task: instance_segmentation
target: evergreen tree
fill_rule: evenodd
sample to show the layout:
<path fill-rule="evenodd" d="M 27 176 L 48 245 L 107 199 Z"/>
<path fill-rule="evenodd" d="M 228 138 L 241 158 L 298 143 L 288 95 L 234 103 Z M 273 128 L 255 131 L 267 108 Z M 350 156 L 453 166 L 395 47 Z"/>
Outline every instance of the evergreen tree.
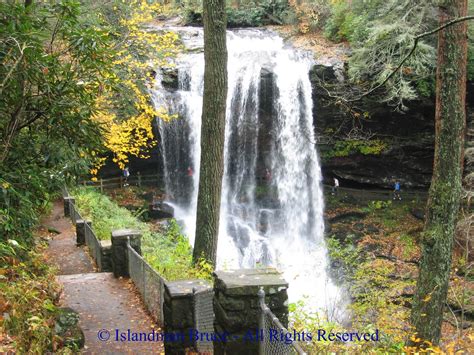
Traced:
<path fill-rule="evenodd" d="M 441 328 L 447 295 L 453 246 L 454 232 L 460 204 L 465 127 L 466 64 L 467 56 L 467 23 L 464 21 L 442 29 L 438 34 L 438 52 L 436 82 L 435 145 L 435 153 L 432 179 L 427 206 L 425 224 L 422 243 L 422 256 L 418 281 L 412 311 L 412 322 L 416 329 L 416 337 L 437 344 L 440 338 Z M 439 7 L 439 21 L 441 25 L 460 17 L 466 16 L 467 8 L 467 0 L 442 0 Z"/>

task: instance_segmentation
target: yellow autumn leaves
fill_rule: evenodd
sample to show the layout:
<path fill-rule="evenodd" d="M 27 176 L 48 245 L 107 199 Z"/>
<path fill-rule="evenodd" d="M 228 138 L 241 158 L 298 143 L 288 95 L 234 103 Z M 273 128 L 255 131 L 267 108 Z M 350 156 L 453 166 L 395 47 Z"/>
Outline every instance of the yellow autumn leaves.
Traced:
<path fill-rule="evenodd" d="M 113 160 L 121 169 L 125 168 L 131 156 L 147 158 L 147 151 L 156 144 L 153 132 L 153 120 L 157 118 L 167 120 L 174 118 L 162 108 L 155 109 L 150 98 L 149 90 L 154 79 L 153 74 L 154 68 L 172 65 L 170 60 L 176 56 L 181 49 L 178 34 L 170 32 L 160 33 L 154 32 L 147 27 L 161 11 L 160 4 L 149 4 L 145 1 L 134 0 L 128 4 L 131 10 L 131 14 L 125 18 L 119 19 L 121 37 L 115 50 L 112 62 L 113 70 L 108 79 L 118 82 L 119 89 L 105 86 L 102 95 L 96 99 L 96 111 L 94 118 L 103 128 L 104 145 L 113 155 Z M 89 171 L 93 177 L 104 163 L 104 158 L 97 157 L 95 167 Z"/>

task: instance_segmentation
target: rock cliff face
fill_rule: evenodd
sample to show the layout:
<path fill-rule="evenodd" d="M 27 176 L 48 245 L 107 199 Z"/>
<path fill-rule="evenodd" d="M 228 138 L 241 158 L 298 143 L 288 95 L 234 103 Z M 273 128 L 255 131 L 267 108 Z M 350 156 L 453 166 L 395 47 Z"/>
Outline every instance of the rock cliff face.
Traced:
<path fill-rule="evenodd" d="M 348 112 L 347 108 L 338 104 L 337 99 L 330 96 L 327 90 L 339 81 L 344 80 L 344 63 L 337 56 L 316 59 L 316 64 L 310 72 L 310 77 L 313 87 L 313 112 L 318 148 L 320 153 L 323 173 L 326 183 L 332 183 L 332 177 L 337 177 L 343 186 L 374 188 L 391 188 L 395 180 L 399 180 L 404 188 L 427 189 L 430 183 L 434 148 L 434 98 L 407 103 L 408 110 L 402 113 L 383 103 L 378 102 L 375 97 L 369 97 L 356 104 L 355 115 Z M 260 109 L 261 121 L 260 131 L 270 134 L 273 113 L 272 104 L 274 98 L 273 73 L 266 71 L 261 73 Z M 159 149 L 154 148 L 150 160 L 132 159 L 130 166 L 139 171 L 155 170 L 161 168 L 161 160 Z M 165 89 L 171 91 L 178 90 L 178 71 L 174 68 L 162 72 L 162 82 Z M 259 137 L 259 166 L 264 166 L 265 157 L 271 149 L 266 136 Z M 370 149 L 364 149 L 365 140 L 360 137 L 368 138 L 369 145 L 375 143 L 379 148 L 375 153 Z M 114 175 L 118 172 L 111 167 L 106 167 L 103 173 Z M 468 102 L 472 108 L 474 90 L 469 90 Z M 351 137 L 349 141 L 344 140 Z"/>
<path fill-rule="evenodd" d="M 331 97 L 324 87 L 328 88 L 343 76 L 333 66 L 315 65 L 310 74 L 313 85 L 314 119 L 324 178 L 329 182 L 332 177 L 338 177 L 344 186 L 353 186 L 387 188 L 393 186 L 394 180 L 399 180 L 403 187 L 416 188 L 427 188 L 430 184 L 433 157 L 434 131 L 434 99 L 408 103 L 409 110 L 404 113 L 397 112 L 391 107 L 372 98 L 368 98 L 356 104 L 355 115 L 348 112 L 347 108 L 337 104 L 337 99 Z M 357 144 L 366 144 L 360 137 L 368 138 L 369 142 L 376 142 L 380 149 L 375 155 L 366 150 L 357 148 Z M 350 137 L 356 148 L 352 149 L 348 146 L 352 141 L 344 142 L 344 137 Z"/>
<path fill-rule="evenodd" d="M 327 183 L 334 177 L 338 177 L 342 185 L 381 188 L 391 188 L 395 179 L 399 179 L 403 187 L 416 188 L 427 188 L 430 182 L 433 156 L 434 128 L 434 100 L 427 100 L 408 103 L 409 110 L 405 113 L 396 112 L 393 108 L 370 98 L 357 104 L 357 112 L 367 112 L 370 116 L 356 118 L 339 105 L 336 99 L 330 97 L 327 90 L 320 85 L 323 80 L 326 88 L 343 77 L 340 62 L 315 65 L 310 74 L 313 87 L 313 111 L 318 147 L 320 152 L 323 174 Z M 260 132 L 271 132 L 271 121 L 273 96 L 272 73 L 264 71 L 261 75 L 261 106 L 259 110 L 261 118 Z M 371 141 L 379 141 L 384 147 L 378 154 L 365 154 L 356 149 L 345 154 L 338 153 L 336 148 L 341 142 L 341 138 L 355 133 L 359 135 L 369 136 Z M 166 89 L 173 91 L 177 89 L 177 73 L 172 71 L 163 72 L 163 83 Z M 264 154 L 271 148 L 263 135 L 258 145 L 262 152 L 259 157 L 259 161 L 263 167 Z"/>

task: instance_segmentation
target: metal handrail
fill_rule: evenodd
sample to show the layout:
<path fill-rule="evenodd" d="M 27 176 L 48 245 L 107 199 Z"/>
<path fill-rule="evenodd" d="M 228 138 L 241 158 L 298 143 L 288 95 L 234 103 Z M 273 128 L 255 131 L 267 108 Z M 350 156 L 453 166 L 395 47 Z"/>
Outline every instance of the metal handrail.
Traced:
<path fill-rule="evenodd" d="M 265 316 L 269 317 L 274 325 L 284 334 L 291 334 L 283 325 L 278 318 L 274 315 L 270 309 L 265 303 L 265 292 L 262 286 L 258 292 L 259 302 L 261 313 L 260 311 L 259 324 L 259 328 L 264 330 L 265 326 Z M 307 355 L 300 346 L 297 342 L 293 342 L 287 346 L 292 347 L 295 352 L 301 355 Z M 264 341 L 259 341 L 259 355 L 265 355 L 265 345 Z"/>

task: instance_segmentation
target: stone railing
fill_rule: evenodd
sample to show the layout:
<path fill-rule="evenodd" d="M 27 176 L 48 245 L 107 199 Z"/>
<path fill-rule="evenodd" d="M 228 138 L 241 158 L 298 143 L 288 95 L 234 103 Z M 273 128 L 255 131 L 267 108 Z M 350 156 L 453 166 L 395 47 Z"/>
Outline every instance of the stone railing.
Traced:
<path fill-rule="evenodd" d="M 288 323 L 288 297 L 287 292 L 288 284 L 277 270 L 272 268 L 244 269 L 215 272 L 213 286 L 209 281 L 197 279 L 189 280 L 168 281 L 153 269 L 141 256 L 141 237 L 140 232 L 128 229 L 112 231 L 111 241 L 99 241 L 92 230 L 92 222 L 83 219 L 78 212 L 73 198 L 66 193 L 64 197 L 64 214 L 70 217 L 76 227 L 76 235 L 77 245 L 87 245 L 99 271 L 112 271 L 115 277 L 128 277 L 133 281 L 139 292 L 147 309 L 158 325 L 162 327 L 166 334 L 183 334 L 179 341 L 165 339 L 165 354 L 184 354 L 190 351 L 206 354 L 270 354 L 262 344 L 268 336 L 261 322 L 262 316 L 270 314 L 284 330 Z M 293 354 L 295 347 L 282 346 L 279 354 Z M 265 292 L 265 308 L 262 308 L 258 293 L 261 288 Z M 229 334 L 229 336 L 212 341 L 212 334 Z"/>
<path fill-rule="evenodd" d="M 71 218 L 72 223 L 76 226 L 76 243 L 78 246 L 87 245 L 90 254 L 94 261 L 99 272 L 108 272 L 112 271 L 111 246 L 111 241 L 107 240 L 99 240 L 94 232 L 92 228 L 92 222 L 83 218 L 76 207 L 74 197 L 70 196 L 66 189 L 63 195 L 64 206 L 64 215 Z"/>

